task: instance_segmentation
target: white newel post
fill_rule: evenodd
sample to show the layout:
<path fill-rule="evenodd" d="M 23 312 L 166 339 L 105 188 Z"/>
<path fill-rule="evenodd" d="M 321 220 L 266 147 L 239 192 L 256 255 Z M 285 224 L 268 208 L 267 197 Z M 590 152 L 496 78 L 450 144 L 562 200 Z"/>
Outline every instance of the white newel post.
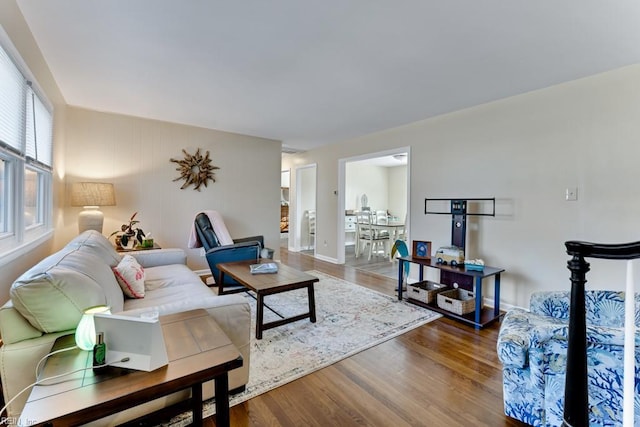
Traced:
<path fill-rule="evenodd" d="M 632 259 L 627 262 L 625 302 L 625 336 L 624 357 L 623 420 L 624 427 L 633 427 L 634 423 L 634 398 L 635 360 L 635 291 Z"/>

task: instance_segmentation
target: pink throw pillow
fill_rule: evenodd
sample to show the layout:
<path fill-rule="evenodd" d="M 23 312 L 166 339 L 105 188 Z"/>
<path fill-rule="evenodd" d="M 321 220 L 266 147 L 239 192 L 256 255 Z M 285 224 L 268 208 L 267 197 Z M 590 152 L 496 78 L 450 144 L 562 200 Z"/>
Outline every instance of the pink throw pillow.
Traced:
<path fill-rule="evenodd" d="M 113 268 L 115 276 L 124 294 L 130 298 L 144 298 L 145 294 L 144 282 L 145 278 L 145 274 L 144 269 L 132 255 L 124 255 L 122 259 L 117 266 Z"/>

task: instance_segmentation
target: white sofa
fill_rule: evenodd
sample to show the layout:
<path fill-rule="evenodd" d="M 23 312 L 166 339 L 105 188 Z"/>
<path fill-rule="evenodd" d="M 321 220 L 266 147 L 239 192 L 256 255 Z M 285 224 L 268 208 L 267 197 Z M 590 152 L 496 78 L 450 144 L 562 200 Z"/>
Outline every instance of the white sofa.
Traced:
<path fill-rule="evenodd" d="M 3 342 L 0 352 L 0 374 L 5 401 L 9 401 L 24 388 L 35 381 L 35 368 L 39 360 L 48 353 L 57 337 L 73 333 L 84 308 L 107 303 L 113 313 L 135 315 L 153 308 L 161 315 L 201 308 L 206 310 L 224 331 L 242 354 L 244 362 L 242 367 L 229 372 L 229 390 L 241 389 L 248 381 L 250 357 L 250 308 L 245 298 L 239 295 L 216 296 L 186 264 L 186 255 L 182 249 L 165 249 L 130 252 L 144 268 L 145 298 L 129 299 L 124 296 L 112 270 L 120 261 L 122 257 L 102 234 L 95 231 L 87 231 L 76 237 L 62 249 L 46 258 L 19 277 L 10 288 L 11 300 L 0 308 L 0 332 Z M 112 425 L 128 421 L 186 398 L 183 391 L 101 420 L 95 425 Z M 14 400 L 2 416 L 18 417 L 29 395 L 27 391 Z M 213 383 L 205 385 L 203 394 L 205 399 L 213 396 Z"/>

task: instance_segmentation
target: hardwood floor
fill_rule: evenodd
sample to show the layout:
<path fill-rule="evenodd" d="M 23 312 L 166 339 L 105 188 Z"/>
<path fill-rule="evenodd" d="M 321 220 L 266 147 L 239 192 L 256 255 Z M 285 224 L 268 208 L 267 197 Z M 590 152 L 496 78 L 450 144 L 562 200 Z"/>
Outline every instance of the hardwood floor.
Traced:
<path fill-rule="evenodd" d="M 335 364 L 231 408 L 231 426 L 447 426 L 522 426 L 526 425 L 503 415 L 501 366 L 495 350 L 499 324 L 477 331 L 471 327 L 443 318 L 427 324 Z M 280 257 L 283 263 L 302 270 L 314 269 L 392 295 L 395 281 L 376 274 L 320 261 L 304 254 L 292 253 L 282 248 Z M 204 425 L 215 426 L 214 418 L 208 418 Z"/>

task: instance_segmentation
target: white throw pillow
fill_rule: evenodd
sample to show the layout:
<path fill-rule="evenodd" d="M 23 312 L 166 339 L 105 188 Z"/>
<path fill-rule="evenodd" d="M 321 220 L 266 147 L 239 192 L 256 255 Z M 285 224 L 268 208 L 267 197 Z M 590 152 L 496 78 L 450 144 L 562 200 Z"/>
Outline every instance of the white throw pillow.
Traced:
<path fill-rule="evenodd" d="M 144 282 L 145 280 L 145 273 L 144 269 L 132 255 L 124 255 L 119 264 L 115 267 L 113 269 L 115 276 L 123 292 L 127 297 L 134 298 L 144 298 L 145 294 Z"/>

